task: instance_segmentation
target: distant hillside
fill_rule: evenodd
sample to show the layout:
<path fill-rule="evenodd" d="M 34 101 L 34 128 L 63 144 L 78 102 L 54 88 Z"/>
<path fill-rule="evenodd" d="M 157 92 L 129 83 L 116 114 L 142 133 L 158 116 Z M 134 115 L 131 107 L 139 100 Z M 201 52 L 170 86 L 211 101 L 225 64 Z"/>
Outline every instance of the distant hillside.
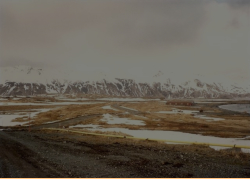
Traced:
<path fill-rule="evenodd" d="M 46 73 L 43 69 L 21 66 L 23 67 L 10 67 L 2 69 L 1 70 L 2 81 L 0 85 L 0 95 L 4 96 L 17 95 L 26 95 L 49 94 L 53 93 L 62 94 L 96 94 L 108 96 L 147 97 L 186 98 L 239 98 L 250 97 L 250 88 L 245 88 L 234 85 L 225 85 L 221 83 L 208 83 L 195 78 L 181 83 L 177 83 L 166 76 L 166 78 L 162 72 L 158 72 L 152 79 L 150 82 L 138 82 L 133 79 L 123 79 L 119 78 L 109 79 L 103 79 L 95 81 L 76 81 L 64 79 L 54 79 L 53 74 Z"/>

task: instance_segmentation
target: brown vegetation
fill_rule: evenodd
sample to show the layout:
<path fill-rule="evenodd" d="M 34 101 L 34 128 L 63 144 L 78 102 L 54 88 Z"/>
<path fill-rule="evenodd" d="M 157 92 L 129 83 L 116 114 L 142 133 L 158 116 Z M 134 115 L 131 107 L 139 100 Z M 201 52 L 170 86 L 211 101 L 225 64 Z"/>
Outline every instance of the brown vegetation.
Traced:
<path fill-rule="evenodd" d="M 250 135 L 250 131 L 248 126 L 250 126 L 250 117 L 243 114 L 239 114 L 231 115 L 233 114 L 220 109 L 214 105 L 210 105 L 206 106 L 197 104 L 196 106 L 175 106 L 175 107 L 167 105 L 163 102 L 159 101 L 150 101 L 146 102 L 139 102 L 135 103 L 129 102 L 114 102 L 94 104 L 71 105 L 65 106 L 60 106 L 60 108 L 55 109 L 56 105 L 50 106 L 31 106 L 0 106 L 0 111 L 5 112 L 28 110 L 32 110 L 44 108 L 54 108 L 50 111 L 38 114 L 31 123 L 34 124 L 41 124 L 45 122 L 64 120 L 74 118 L 81 116 L 86 116 L 95 114 L 99 114 L 99 116 L 92 119 L 84 120 L 81 124 L 93 124 L 102 125 L 103 128 L 116 127 L 134 129 L 165 130 L 179 131 L 197 134 L 208 135 L 222 137 L 244 137 Z M 111 125 L 106 123 L 105 121 L 101 121 L 102 115 L 108 113 L 123 118 L 128 118 L 132 120 L 139 120 L 144 121 L 145 125 L 141 126 L 124 124 L 115 124 Z M 179 111 L 184 110 L 192 110 L 197 111 L 197 114 L 202 107 L 203 115 L 210 117 L 222 118 L 226 120 L 218 121 L 210 121 L 203 119 L 197 118 L 192 114 L 187 114 L 180 112 L 176 114 L 172 114 L 156 113 L 160 111 L 170 111 L 174 108 Z M 113 105 L 116 104 L 130 108 L 135 109 L 137 113 L 130 112 L 125 113 L 121 110 L 104 109 L 101 107 L 108 105 Z M 27 118 L 17 118 L 15 121 L 27 121 Z"/>

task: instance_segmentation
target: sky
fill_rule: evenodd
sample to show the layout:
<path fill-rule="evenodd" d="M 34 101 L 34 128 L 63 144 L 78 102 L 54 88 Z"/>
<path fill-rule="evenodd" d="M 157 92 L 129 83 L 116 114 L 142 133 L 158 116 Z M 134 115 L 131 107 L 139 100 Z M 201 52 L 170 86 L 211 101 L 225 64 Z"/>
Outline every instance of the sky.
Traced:
<path fill-rule="evenodd" d="M 161 71 L 164 77 L 184 79 L 193 78 L 205 78 L 211 81 L 221 80 L 244 85 L 250 85 L 250 0 L 244 0 L 125 0 L 45 0 L 41 1 L 35 0 L 0 0 L 0 67 L 6 67 L 24 65 L 56 71 L 67 71 L 68 78 L 80 80 L 106 76 L 120 78 L 130 78 L 145 81 Z"/>

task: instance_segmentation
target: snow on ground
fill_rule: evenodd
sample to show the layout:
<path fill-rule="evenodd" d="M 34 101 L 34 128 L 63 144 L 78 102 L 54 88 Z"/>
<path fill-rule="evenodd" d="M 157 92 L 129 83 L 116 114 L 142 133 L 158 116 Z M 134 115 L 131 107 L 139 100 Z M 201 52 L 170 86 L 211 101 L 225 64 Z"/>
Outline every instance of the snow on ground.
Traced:
<path fill-rule="evenodd" d="M 110 106 L 103 106 L 102 109 L 110 109 L 116 111 L 120 111 L 118 110 L 113 108 L 109 105 Z"/>

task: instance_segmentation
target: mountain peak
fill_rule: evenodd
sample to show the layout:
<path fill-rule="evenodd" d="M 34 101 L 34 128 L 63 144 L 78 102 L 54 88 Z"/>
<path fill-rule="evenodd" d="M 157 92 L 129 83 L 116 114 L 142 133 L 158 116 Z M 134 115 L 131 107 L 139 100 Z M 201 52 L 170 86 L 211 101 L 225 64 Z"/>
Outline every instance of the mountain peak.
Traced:
<path fill-rule="evenodd" d="M 171 75 L 171 72 L 164 72 L 160 71 L 155 75 L 148 78 L 143 78 L 147 80 L 142 82 L 134 78 L 121 78 L 123 77 L 116 78 L 105 73 L 99 72 L 93 75 L 83 75 L 79 73 L 78 77 L 84 77 L 87 79 L 75 79 L 75 76 L 70 73 L 62 72 L 53 69 L 49 70 L 42 70 L 44 69 L 28 66 L 16 66 L 14 67 L 6 67 L 0 68 L 0 81 L 0 95 L 6 95 L 15 94 L 19 95 L 24 94 L 36 94 L 59 93 L 63 93 L 67 94 L 71 93 L 94 94 L 139 97 L 149 96 L 154 97 L 162 96 L 181 97 L 206 97 L 204 98 L 233 97 L 242 96 L 250 94 L 249 88 L 244 88 L 235 84 L 230 85 L 217 82 L 209 82 L 203 79 L 192 78 L 185 80 L 180 76 Z"/>

